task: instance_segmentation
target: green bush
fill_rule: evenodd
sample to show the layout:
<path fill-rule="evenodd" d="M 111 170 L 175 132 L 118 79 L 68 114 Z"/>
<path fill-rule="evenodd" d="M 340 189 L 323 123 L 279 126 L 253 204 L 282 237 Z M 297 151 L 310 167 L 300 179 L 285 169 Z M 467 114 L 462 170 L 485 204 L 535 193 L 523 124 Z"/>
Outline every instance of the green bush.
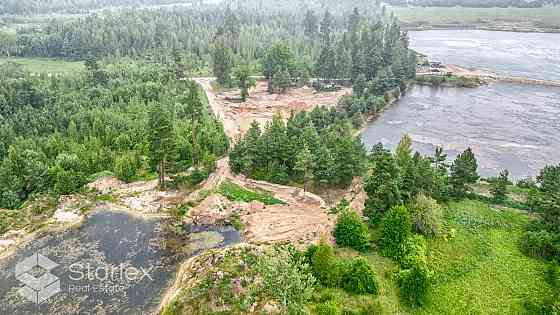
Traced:
<path fill-rule="evenodd" d="M 380 253 L 385 256 L 394 258 L 398 261 L 402 256 L 402 243 L 408 238 L 411 233 L 411 228 L 412 222 L 410 214 L 407 208 L 403 206 L 396 206 L 391 208 L 385 216 L 382 222 L 382 235 L 380 241 L 381 249 Z"/>
<path fill-rule="evenodd" d="M 423 304 L 429 285 L 429 273 L 428 269 L 420 264 L 419 264 L 409 269 L 402 270 L 397 275 L 397 282 L 400 289 L 401 297 L 412 306 L 418 306 Z"/>
<path fill-rule="evenodd" d="M 339 214 L 337 223 L 334 230 L 334 235 L 338 246 L 343 247 L 349 247 L 362 252 L 370 248 L 370 238 L 367 225 L 362 220 L 357 213 L 351 210 L 344 210 Z"/>
<path fill-rule="evenodd" d="M 425 238 L 420 235 L 415 235 L 408 238 L 402 245 L 402 251 L 403 255 L 399 261 L 402 268 L 408 269 L 418 265 L 427 266 L 427 244 Z"/>
<path fill-rule="evenodd" d="M 418 194 L 414 199 L 409 206 L 412 217 L 413 225 L 416 231 L 421 234 L 434 236 L 438 234 L 441 229 L 441 227 L 443 216 L 443 212 L 441 206 L 434 199 L 423 194 Z"/>
<path fill-rule="evenodd" d="M 342 265 L 335 255 L 332 247 L 326 244 L 322 244 L 315 247 L 311 258 L 311 269 L 315 277 L 320 283 L 326 287 L 334 288 L 339 286 L 342 276 Z"/>
<path fill-rule="evenodd" d="M 375 273 L 372 268 L 364 258 L 357 258 L 350 262 L 348 267 L 344 274 L 342 281 L 344 289 L 350 293 L 363 294 L 369 294 L 378 295 L 378 281 Z"/>
<path fill-rule="evenodd" d="M 303 309 L 304 305 L 308 303 L 312 296 L 314 291 L 315 279 L 310 270 L 309 265 L 303 264 L 300 260 L 296 258 L 290 247 L 275 247 L 274 249 L 259 257 L 256 266 L 257 271 L 263 279 L 263 286 L 266 292 L 271 296 L 285 309 L 290 310 L 290 313 L 302 313 L 297 311 Z"/>
<path fill-rule="evenodd" d="M 323 303 L 319 304 L 315 307 L 315 311 L 317 315 L 339 315 L 341 314 L 341 310 L 336 300 L 330 300 Z"/>
<path fill-rule="evenodd" d="M 555 235 L 545 230 L 539 231 L 529 231 L 524 234 L 521 239 L 521 247 L 524 252 L 529 256 L 545 258 L 549 258 L 553 257 L 556 253 L 556 249 L 554 245 Z"/>
<path fill-rule="evenodd" d="M 130 182 L 136 175 L 137 171 L 139 168 L 139 161 L 136 155 L 132 152 L 127 152 L 116 159 L 114 168 L 114 172 L 118 179 L 122 180 L 126 182 Z"/>

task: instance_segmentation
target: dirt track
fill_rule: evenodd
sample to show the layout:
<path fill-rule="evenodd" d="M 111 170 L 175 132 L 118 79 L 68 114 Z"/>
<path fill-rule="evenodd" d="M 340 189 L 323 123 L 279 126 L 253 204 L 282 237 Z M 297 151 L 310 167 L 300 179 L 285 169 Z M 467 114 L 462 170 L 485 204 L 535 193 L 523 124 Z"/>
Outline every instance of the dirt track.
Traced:
<path fill-rule="evenodd" d="M 238 213 L 245 226 L 245 237 L 248 242 L 259 243 L 291 242 L 297 245 L 316 243 L 323 239 L 330 240 L 335 217 L 328 215 L 328 206 L 322 198 L 309 192 L 304 192 L 301 188 L 278 185 L 265 182 L 252 180 L 240 175 L 233 175 L 229 167 L 229 159 L 226 157 L 218 162 L 216 170 L 198 191 L 193 192 L 187 199 L 201 201 L 198 207 L 189 212 L 195 220 L 210 223 L 228 216 L 234 212 Z M 349 93 L 349 89 L 327 93 L 316 93 L 310 88 L 293 89 L 282 95 L 270 94 L 266 91 L 266 82 L 259 82 L 245 103 L 232 102 L 228 100 L 237 97 L 237 92 L 214 93 L 210 78 L 199 78 L 194 80 L 199 83 L 206 92 L 210 106 L 219 120 L 223 123 L 226 134 L 233 140 L 247 130 L 254 119 L 262 125 L 271 119 L 275 113 L 280 113 L 285 120 L 293 112 L 309 110 L 318 105 L 335 106 L 340 97 Z M 213 191 L 225 178 L 250 190 L 267 192 L 276 198 L 286 202 L 286 205 L 267 206 L 257 203 L 248 203 L 230 202 L 214 194 L 204 199 L 205 192 Z"/>

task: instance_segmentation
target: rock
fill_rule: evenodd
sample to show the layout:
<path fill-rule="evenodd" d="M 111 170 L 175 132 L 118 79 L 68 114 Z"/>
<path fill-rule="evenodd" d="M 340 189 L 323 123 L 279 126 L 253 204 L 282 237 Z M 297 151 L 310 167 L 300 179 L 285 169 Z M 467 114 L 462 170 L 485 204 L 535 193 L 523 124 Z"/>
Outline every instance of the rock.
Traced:
<path fill-rule="evenodd" d="M 107 177 L 102 177 L 86 185 L 89 188 L 97 191 L 101 193 L 102 194 L 106 194 L 111 193 L 111 192 L 120 188 L 125 184 L 121 181 L 111 176 L 105 176 Z"/>
<path fill-rule="evenodd" d="M 271 302 L 268 303 L 263 306 L 263 311 L 267 314 L 279 314 L 280 312 L 280 308 L 275 304 L 271 304 Z"/>

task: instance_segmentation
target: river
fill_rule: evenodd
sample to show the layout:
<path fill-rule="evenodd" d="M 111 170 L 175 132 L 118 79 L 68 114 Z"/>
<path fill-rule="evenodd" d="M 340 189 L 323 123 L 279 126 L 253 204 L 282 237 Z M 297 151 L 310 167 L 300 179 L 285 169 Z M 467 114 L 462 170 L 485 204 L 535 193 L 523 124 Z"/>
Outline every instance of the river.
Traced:
<path fill-rule="evenodd" d="M 483 176 L 492 176 L 507 168 L 515 179 L 538 175 L 540 169 L 548 164 L 560 163 L 560 88 L 503 83 L 493 84 L 472 89 L 464 88 L 437 88 L 422 86 L 413 86 L 401 100 L 389 108 L 367 127 L 361 139 L 368 148 L 381 141 L 387 148 L 394 148 L 402 136 L 407 132 L 413 138 L 413 148 L 424 154 L 431 154 L 438 145 L 444 146 L 451 159 L 468 147 L 472 147 L 479 161 L 479 173 Z M 560 79 L 560 34 L 544 34 L 478 31 L 442 30 L 440 31 L 410 32 L 411 47 L 435 60 L 470 68 L 483 69 L 504 75 L 521 76 L 540 79 Z"/>
<path fill-rule="evenodd" d="M 0 314 L 116 314 L 150 314 L 157 310 L 161 299 L 165 292 L 173 283 L 180 263 L 187 257 L 195 255 L 208 248 L 225 246 L 241 241 L 241 235 L 231 227 L 190 226 L 190 240 L 181 246 L 181 252 L 177 252 L 165 244 L 169 241 L 164 231 L 165 219 L 147 219 L 116 211 L 98 210 L 89 215 L 82 226 L 62 232 L 50 233 L 33 241 L 12 255 L 0 261 Z M 28 273 L 38 279 L 49 273 L 52 278 L 42 288 L 61 288 L 59 292 L 47 298 L 44 302 L 37 304 L 20 292 Z M 16 266 L 37 253 L 57 264 L 52 268 L 34 268 L 26 273 L 19 272 Z M 42 293 L 49 293 L 46 289 Z"/>

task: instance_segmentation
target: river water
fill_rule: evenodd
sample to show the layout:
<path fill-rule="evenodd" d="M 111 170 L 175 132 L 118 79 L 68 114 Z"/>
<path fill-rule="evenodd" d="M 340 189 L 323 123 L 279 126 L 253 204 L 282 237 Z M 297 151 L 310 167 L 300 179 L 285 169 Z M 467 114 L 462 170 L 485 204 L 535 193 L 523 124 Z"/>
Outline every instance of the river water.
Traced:
<path fill-rule="evenodd" d="M 393 149 L 406 132 L 413 138 L 413 148 L 424 154 L 431 154 L 438 145 L 444 146 L 451 158 L 468 147 L 472 147 L 479 161 L 479 173 L 483 176 L 493 176 L 501 169 L 508 169 L 514 178 L 520 178 L 537 175 L 540 169 L 548 164 L 560 163 L 560 88 L 506 83 L 496 83 L 472 89 L 464 88 L 437 88 L 415 85 L 400 101 L 389 108 L 367 127 L 362 136 L 362 141 L 369 147 L 380 142 Z M 411 47 L 435 60 L 450 64 L 457 64 L 468 68 L 485 69 L 499 74 L 556 80 L 560 79 L 560 34 L 537 34 L 505 32 L 445 30 L 441 31 L 411 32 Z"/>
<path fill-rule="evenodd" d="M 180 252 L 169 249 L 164 228 L 166 221 L 162 219 L 147 219 L 133 216 L 127 213 L 103 210 L 92 213 L 81 227 L 62 232 L 50 233 L 33 241 L 13 255 L 0 262 L 0 314 L 116 314 L 150 314 L 156 311 L 164 293 L 174 281 L 179 264 L 186 258 L 208 248 L 219 247 L 239 242 L 241 238 L 240 234 L 231 227 L 215 227 L 195 226 L 191 227 L 191 241 L 182 245 Z M 19 291 L 24 285 L 21 274 L 16 278 L 16 266 L 29 257 L 35 257 L 36 252 L 58 265 L 48 272 L 58 278 L 60 291 L 38 305 L 24 297 Z M 45 274 L 46 269 L 36 268 L 28 273 L 39 279 Z"/>

